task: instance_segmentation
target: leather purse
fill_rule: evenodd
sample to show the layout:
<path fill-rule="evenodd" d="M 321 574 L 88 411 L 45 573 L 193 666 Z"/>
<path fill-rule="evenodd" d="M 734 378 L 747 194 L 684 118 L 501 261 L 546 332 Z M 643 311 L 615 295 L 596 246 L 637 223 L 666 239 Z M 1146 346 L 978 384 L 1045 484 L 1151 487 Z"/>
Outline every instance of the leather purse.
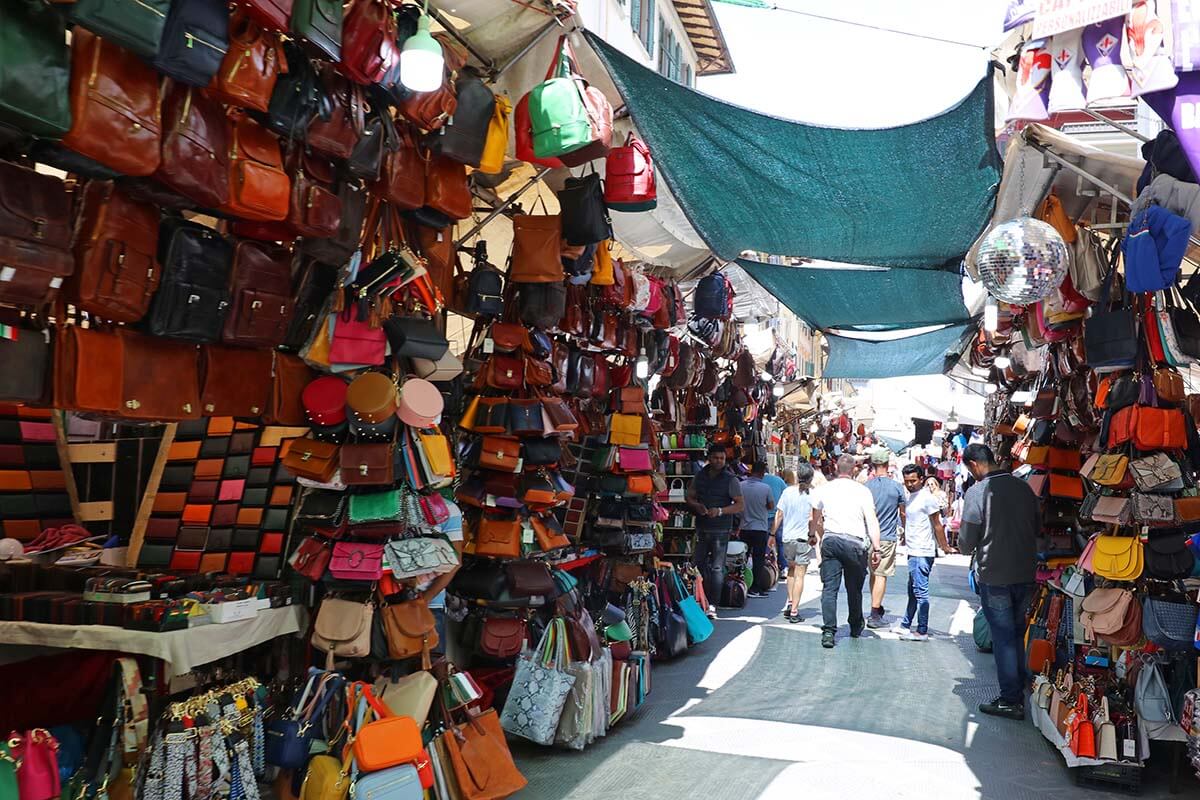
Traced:
<path fill-rule="evenodd" d="M 330 237 L 338 233 L 342 211 L 340 197 L 331 191 L 334 180 L 334 169 L 328 161 L 297 150 L 291 170 L 292 182 L 286 226 L 298 236 L 316 238 Z"/>
<path fill-rule="evenodd" d="M 1175 369 L 1163 367 L 1155 370 L 1153 374 L 1153 382 L 1154 388 L 1160 402 L 1172 404 L 1182 403 L 1186 397 L 1186 389 L 1181 375 Z"/>
<path fill-rule="evenodd" d="M 513 231 L 513 252 L 509 275 L 509 280 L 524 283 L 560 282 L 565 278 L 560 255 L 560 245 L 562 236 L 560 216 L 554 215 L 514 215 L 512 219 Z"/>
<path fill-rule="evenodd" d="M 503 390 L 516 390 L 522 387 L 524 380 L 524 370 L 521 356 L 508 356 L 494 353 L 488 360 L 486 367 L 486 384 L 491 388 Z"/>
<path fill-rule="evenodd" d="M 269 109 L 270 101 L 284 58 L 280 37 L 254 17 L 248 8 L 240 6 L 235 8 L 229 23 L 229 48 L 216 74 L 208 86 L 208 93 L 219 101 L 238 107 L 266 113 Z"/>
<path fill-rule="evenodd" d="M 1049 493 L 1051 497 L 1055 497 L 1082 500 L 1084 496 L 1084 492 L 1082 479 L 1076 474 L 1067 475 L 1052 471 L 1049 476 Z"/>
<path fill-rule="evenodd" d="M 295 477 L 308 479 L 320 483 L 328 483 L 339 468 L 339 445 L 307 437 L 294 440 L 281 461 L 282 466 Z"/>
<path fill-rule="evenodd" d="M 1092 570 L 1095 575 L 1117 581 L 1134 580 L 1141 575 L 1144 567 L 1144 556 L 1142 542 L 1136 537 L 1102 535 L 1095 538 L 1092 556 Z M 1101 505 L 1106 500 L 1119 500 L 1126 502 L 1121 498 L 1103 498 Z M 1085 599 L 1085 611 L 1089 604 Z"/>
<path fill-rule="evenodd" d="M 341 39 L 343 19 L 343 5 L 341 0 L 294 0 L 291 15 L 291 31 L 303 47 L 316 57 L 337 63 L 341 56 Z"/>
<path fill-rule="evenodd" d="M 12 403 L 31 403 L 42 404 L 49 400 L 48 394 L 51 369 L 52 352 L 50 331 L 21 328 L 12 328 L 13 334 L 9 338 L 0 339 L 0 362 L 6 366 L 0 372 L 0 401 Z M 20 446 L 16 446 L 16 466 L 25 466 L 25 461 Z M 17 488 L 28 490 L 32 486 L 26 485 Z"/>
<path fill-rule="evenodd" d="M 205 209 L 216 209 L 228 204 L 230 191 L 229 148 L 230 129 L 223 107 L 196 88 L 182 84 L 168 86 L 162 106 L 164 129 L 161 150 L 161 159 L 153 179 Z"/>
<path fill-rule="evenodd" d="M 1144 492 L 1152 492 L 1173 482 L 1182 480 L 1182 474 L 1178 464 L 1165 454 L 1160 452 L 1146 457 L 1133 460 L 1129 462 L 1129 470 L 1132 474 L 1137 488 Z"/>
<path fill-rule="evenodd" d="M 449 342 L 441 332 L 433 320 L 417 316 L 391 316 L 384 321 L 383 326 L 390 345 L 392 355 L 410 358 L 441 359 L 449 350 Z"/>
<path fill-rule="evenodd" d="M 133 200 L 111 183 L 92 180 L 84 190 L 73 246 L 76 264 L 74 273 L 64 288 L 66 299 L 82 310 L 101 318 L 126 323 L 138 322 L 146 313 L 161 277 L 156 257 L 160 213 L 153 206 Z"/>
<path fill-rule="evenodd" d="M 1200 520 L 1200 497 L 1177 497 L 1175 501 L 1176 517 L 1179 522 L 1192 522 Z"/>
<path fill-rule="evenodd" d="M 148 328 L 152 334 L 203 343 L 216 341 L 219 337 L 226 317 L 230 298 L 228 286 L 233 254 L 230 244 L 216 232 L 200 224 L 176 218 L 169 218 L 161 222 L 157 252 L 162 269 L 162 278 L 147 319 Z"/>
<path fill-rule="evenodd" d="M 384 154 L 381 178 L 375 189 L 391 206 L 401 210 L 410 210 L 424 207 L 426 199 L 426 171 L 425 160 L 422 156 L 410 127 L 404 126 L 399 128 L 397 146 Z"/>
<path fill-rule="evenodd" d="M 1091 517 L 1093 521 L 1105 524 L 1126 525 L 1131 521 L 1131 512 L 1129 500 L 1123 497 L 1103 496 L 1097 500 L 1092 509 Z"/>
<path fill-rule="evenodd" d="M 177 81 L 199 87 L 206 87 L 216 75 L 229 49 L 229 12 L 227 4 L 221 0 L 189 0 L 185 3 L 172 3 L 165 22 L 159 48 L 153 62 L 154 67 L 160 72 Z"/>
<path fill-rule="evenodd" d="M 564 533 L 561 524 L 552 513 L 530 515 L 530 520 L 539 550 L 547 552 L 570 545 L 570 541 Z"/>
<path fill-rule="evenodd" d="M 229 162 L 229 199 L 218 209 L 237 218 L 256 221 L 279 221 L 287 218 L 290 196 L 290 181 L 284 169 L 279 143 L 272 133 L 245 115 L 234 113 L 229 122 L 230 157 Z"/>
<path fill-rule="evenodd" d="M 337 580 L 358 581 L 378 581 L 382 574 L 383 544 L 374 544 L 339 541 L 334 544 L 329 567 L 329 574 Z"/>
<path fill-rule="evenodd" d="M 557 464 L 563 456 L 563 449 L 562 440 L 556 437 L 547 438 L 527 438 L 522 441 L 523 463 L 527 466 L 549 466 Z"/>
<path fill-rule="evenodd" d="M 419 655 L 427 658 L 430 650 L 437 645 L 439 640 L 433 615 L 425 601 L 419 599 L 384 606 L 382 610 L 385 631 L 387 636 L 389 656 L 394 659 L 410 658 Z"/>
<path fill-rule="evenodd" d="M 365 126 L 364 112 L 364 102 L 359 88 L 354 86 L 330 67 L 321 68 L 321 83 L 325 96 L 331 103 L 329 114 L 323 112 L 310 122 L 306 137 L 306 145 L 317 153 L 329 158 L 341 161 L 350 158 Z"/>
<path fill-rule="evenodd" d="M 272 353 L 268 350 L 247 350 L 206 344 L 201 351 L 201 363 L 204 377 L 201 398 L 201 413 L 205 416 L 227 416 L 245 418 L 258 418 L 268 410 L 272 391 Z"/>
<path fill-rule="evenodd" d="M 394 444 L 346 444 L 341 447 L 340 456 L 340 472 L 342 482 L 348 486 L 355 485 L 390 485 L 395 481 L 394 468 L 396 457 Z"/>
<path fill-rule="evenodd" d="M 366 603 L 327 596 L 322 601 L 313 625 L 313 633 L 310 640 L 313 647 L 327 653 L 327 665 L 331 668 L 335 656 L 346 658 L 361 658 L 370 654 L 372 624 L 375 613 L 374 603 L 370 601 Z"/>
<path fill-rule="evenodd" d="M 523 400 L 519 399 L 510 399 L 509 404 L 509 417 L 508 426 L 512 433 L 521 436 L 541 436 L 543 432 L 542 406 L 540 401 L 536 399 Z"/>
<path fill-rule="evenodd" d="M 1182 449 L 1187 446 L 1186 425 L 1185 416 L 1181 410 L 1172 408 L 1165 409 L 1146 406 L 1136 406 L 1133 439 L 1136 447 L 1141 450 Z"/>
<path fill-rule="evenodd" d="M 121 329 L 118 334 L 122 339 L 120 351 L 122 355 L 122 401 L 117 413 L 123 418 L 144 420 L 171 421 L 197 418 L 201 416 L 201 409 L 198 352 L 194 345 L 138 334 L 128 329 Z"/>
<path fill-rule="evenodd" d="M 496 98 L 479 77 L 469 71 L 464 71 L 457 79 L 455 87 L 456 108 L 446 124 L 426 138 L 427 143 L 433 152 L 468 166 L 479 168 L 496 106 Z"/>
<path fill-rule="evenodd" d="M 519 558 L 521 550 L 521 524 L 518 518 L 510 519 L 485 516 L 479 522 L 474 541 L 476 555 L 495 558 Z"/>
<path fill-rule="evenodd" d="M 525 597 L 542 596 L 553 596 L 556 592 L 555 583 L 546 564 L 541 561 L 514 561 L 505 564 L 504 568 L 509 588 L 515 596 Z"/>
<path fill-rule="evenodd" d="M 504 659 L 512 658 L 519 654 L 526 643 L 528 632 L 527 625 L 524 619 L 517 617 L 488 616 L 484 619 L 480 635 L 480 650 L 491 657 Z"/>
<path fill-rule="evenodd" d="M 1131 497 L 1132 514 L 1134 522 L 1155 527 L 1164 527 L 1172 525 L 1176 522 L 1173 498 L 1169 496 L 1134 492 Z"/>
<path fill-rule="evenodd" d="M 479 466 L 500 471 L 514 473 L 520 470 L 521 444 L 518 440 L 493 436 L 485 436 L 481 442 Z"/>
<path fill-rule="evenodd" d="M 425 206 L 433 209 L 451 219 L 462 220 L 471 216 L 473 208 L 473 198 L 469 187 L 465 166 L 444 156 L 435 155 L 426 163 Z"/>
<path fill-rule="evenodd" d="M 456 72 L 466 64 L 466 56 L 449 37 L 439 32 L 434 38 L 438 40 L 442 47 L 446 70 L 442 85 L 438 89 L 428 92 L 410 92 L 399 104 L 398 109 L 403 117 L 418 127 L 426 131 L 436 131 L 455 115 L 457 108 L 457 102 L 455 88 Z"/>
<path fill-rule="evenodd" d="M 472 430 L 477 433 L 486 434 L 502 434 L 508 432 L 508 400 L 504 398 L 480 398 Z"/>
<path fill-rule="evenodd" d="M 337 229 L 333 236 L 303 239 L 300 247 L 306 253 L 329 264 L 342 264 L 351 257 L 359 245 L 365 217 L 367 194 L 359 180 L 345 179 L 340 182 L 337 193 L 337 199 L 340 210 Z"/>
<path fill-rule="evenodd" d="M 69 95 L 70 71 L 70 52 L 66 44 L 66 25 L 58 9 L 47 5 L 5 5 L 0 11 L 0 50 L 4 55 L 4 79 L 0 84 L 0 139 L 25 133 L 57 140 L 69 130 L 71 123 Z"/>
<path fill-rule="evenodd" d="M 76 266 L 69 251 L 71 237 L 70 202 L 61 179 L 0 160 L 0 271 L 0 302 L 17 305 L 43 305 L 55 299 L 64 280 L 71 275 Z"/>
<path fill-rule="evenodd" d="M 547 425 L 555 433 L 561 434 L 572 433 L 578 429 L 580 423 L 569 406 L 561 398 L 553 397 L 542 398 L 543 411 Z"/>
<path fill-rule="evenodd" d="M 290 39 L 283 42 L 284 66 L 273 90 L 267 112 L 258 116 L 259 121 L 270 130 L 288 142 L 303 140 L 310 124 L 323 108 L 328 112 L 328 102 L 323 92 L 320 75 L 300 44 Z"/>
<path fill-rule="evenodd" d="M 515 765 L 496 711 L 490 708 L 480 714 L 468 709 L 466 723 L 457 723 L 447 714 L 448 734 L 440 738 L 457 785 L 465 800 L 479 800 L 508 797 L 516 794 L 527 785 L 527 781 Z"/>
<path fill-rule="evenodd" d="M 160 161 L 161 124 L 158 75 L 135 54 L 82 29 L 75 29 L 72 39 L 71 105 L 72 126 L 62 140 L 63 145 L 88 158 L 125 175 L 146 176 L 155 173 Z"/>
<path fill-rule="evenodd" d="M 283 247 L 250 241 L 238 241 L 233 250 L 232 279 L 230 283 L 231 305 L 223 325 L 221 340 L 227 344 L 251 347 L 274 348 L 283 343 L 295 309 L 291 296 L 291 261 L 289 252 Z"/>
<path fill-rule="evenodd" d="M 342 46 L 343 56 L 337 67 L 346 76 L 358 84 L 367 85 L 378 83 L 399 59 L 400 54 L 397 44 L 397 23 L 390 3 L 385 0 L 355 0 L 345 7 L 342 31 Z"/>
<path fill-rule="evenodd" d="M 59 330 L 54 350 L 54 403 L 58 408 L 114 414 L 122 407 L 124 386 L 123 375 L 124 360 L 122 348 L 124 339 L 117 333 L 69 325 Z"/>
<path fill-rule="evenodd" d="M 326 573 L 332 554 L 332 542 L 314 536 L 310 536 L 302 541 L 288 561 L 290 565 L 296 573 L 314 582 L 319 581 Z"/>
<path fill-rule="evenodd" d="M 1118 486 L 1124 481 L 1129 463 L 1128 457 L 1120 454 L 1105 454 L 1099 456 L 1091 470 L 1083 472 L 1089 479 L 1103 486 Z"/>

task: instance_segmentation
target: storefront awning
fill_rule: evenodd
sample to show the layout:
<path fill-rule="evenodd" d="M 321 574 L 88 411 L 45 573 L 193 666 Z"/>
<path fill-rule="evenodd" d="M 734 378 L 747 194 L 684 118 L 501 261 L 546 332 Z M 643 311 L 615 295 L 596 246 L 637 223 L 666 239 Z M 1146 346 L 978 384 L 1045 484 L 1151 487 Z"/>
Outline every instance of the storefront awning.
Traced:
<path fill-rule="evenodd" d="M 999 161 L 992 135 L 992 83 L 988 75 L 954 108 L 922 122 L 889 129 L 867 130 L 834 129 L 782 120 L 725 103 L 678 84 L 641 65 L 589 32 L 586 38 L 603 63 L 654 156 L 656 167 L 700 236 L 718 256 L 731 260 L 747 250 L 879 266 L 933 268 L 957 263 L 990 218 L 999 179 Z"/>
<path fill-rule="evenodd" d="M 737 263 L 758 283 L 806 323 L 821 330 L 866 325 L 881 330 L 964 322 L 970 317 L 962 301 L 961 279 L 957 272 L 876 268 L 840 268 L 836 265 L 823 266 L 781 266 L 740 258 Z"/>
<path fill-rule="evenodd" d="M 974 324 L 961 324 L 903 338 L 886 340 L 868 340 L 836 335 L 826 335 L 829 349 L 828 361 L 823 371 L 823 377 L 831 379 L 867 379 L 937 374 L 944 372 L 960 355 L 962 341 L 975 331 Z"/>

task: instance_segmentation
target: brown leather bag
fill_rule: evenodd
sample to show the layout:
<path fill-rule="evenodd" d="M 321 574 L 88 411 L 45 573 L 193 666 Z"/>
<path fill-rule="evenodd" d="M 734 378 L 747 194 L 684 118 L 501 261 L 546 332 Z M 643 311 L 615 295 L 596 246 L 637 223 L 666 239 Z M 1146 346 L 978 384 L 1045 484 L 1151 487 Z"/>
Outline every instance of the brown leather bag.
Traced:
<path fill-rule="evenodd" d="M 291 172 L 293 181 L 287 224 L 298 236 L 314 238 L 327 238 L 338 234 L 341 215 L 341 200 L 331 189 L 335 179 L 333 166 L 329 161 L 303 152 L 297 149 Z"/>
<path fill-rule="evenodd" d="M 227 344 L 251 347 L 274 348 L 283 343 L 295 310 L 291 289 L 291 255 L 286 248 L 261 242 L 242 240 L 235 245 L 232 274 L 230 285 L 231 307 L 226 317 L 221 340 Z"/>
<path fill-rule="evenodd" d="M 425 161 L 410 126 L 398 126 L 398 149 L 386 151 L 383 162 L 381 180 L 375 185 L 375 192 L 395 208 L 402 210 L 418 209 L 425 205 L 426 187 L 425 173 L 426 169 Z"/>
<path fill-rule="evenodd" d="M 277 221 L 286 219 L 289 207 L 290 181 L 283 167 L 279 142 L 271 132 L 243 114 L 233 114 L 230 120 L 230 190 L 228 202 L 219 209 L 238 218 L 260 221 Z"/>
<path fill-rule="evenodd" d="M 341 447 L 340 456 L 340 477 L 342 482 L 348 486 L 355 485 L 386 485 L 394 483 L 395 445 L 390 443 L 375 443 L 371 444 L 346 444 Z"/>
<path fill-rule="evenodd" d="M 163 104 L 164 131 L 161 152 L 161 162 L 154 176 L 154 180 L 206 209 L 220 208 L 229 202 L 230 182 L 229 160 L 230 154 L 230 127 L 223 107 L 198 89 L 182 84 L 172 85 L 169 81 Z"/>
<path fill-rule="evenodd" d="M 277 33 L 267 31 L 242 11 L 234 10 L 229 27 L 229 48 L 217 73 L 208 86 L 208 92 L 223 103 L 266 113 L 269 108 L 270 99 L 281 69 L 286 69 L 281 40 Z"/>
<path fill-rule="evenodd" d="M 263 416 L 264 423 L 271 425 L 300 426 L 308 424 L 301 398 L 302 389 L 317 377 L 316 373 L 297 356 L 275 352 L 272 373 L 272 395 L 269 409 Z"/>
<path fill-rule="evenodd" d="M 170 421 L 200 418 L 201 412 L 198 351 L 196 345 L 138 334 L 123 328 L 118 335 L 122 338 L 123 370 L 122 407 L 117 411 L 121 417 L 132 419 Z"/>
<path fill-rule="evenodd" d="M 339 463 L 339 445 L 306 437 L 293 440 L 281 462 L 283 467 L 292 475 L 322 483 L 329 482 L 337 471 Z"/>
<path fill-rule="evenodd" d="M 54 356 L 54 405 L 63 409 L 107 413 L 115 413 L 122 407 L 124 358 L 123 353 L 124 339 L 117 333 L 71 326 L 60 328 L 56 338 Z"/>
<path fill-rule="evenodd" d="M 156 258 L 160 214 L 156 207 L 133 200 L 111 182 L 91 181 L 84 191 L 74 239 L 75 273 L 65 286 L 65 295 L 69 302 L 92 315 L 117 322 L 132 323 L 139 321 L 147 311 L 162 274 Z"/>
<path fill-rule="evenodd" d="M 1157 395 L 1160 400 L 1170 403 L 1182 403 L 1186 398 L 1186 389 L 1181 375 L 1175 370 L 1169 367 L 1163 367 L 1155 370 L 1153 376 L 1153 384 Z"/>
<path fill-rule="evenodd" d="M 454 266 L 454 230 L 452 226 L 440 229 L 414 223 L 414 236 L 409 240 L 415 239 L 417 250 L 426 260 L 426 269 L 431 281 L 444 296 L 449 296 L 453 290 Z"/>
<path fill-rule="evenodd" d="M 462 68 L 466 62 L 456 47 L 449 43 L 442 33 L 435 36 L 441 41 L 446 70 L 442 85 L 432 92 L 411 92 L 398 107 L 402 116 L 425 131 L 433 131 L 441 129 L 457 110 L 457 102 L 455 84 L 457 70 Z"/>
<path fill-rule="evenodd" d="M 403 659 L 420 655 L 426 658 L 431 649 L 437 645 L 439 640 L 433 615 L 425 601 L 420 599 L 386 605 L 381 609 L 388 646 L 389 656 L 393 659 Z"/>
<path fill-rule="evenodd" d="M 449 734 L 435 741 L 440 742 L 452 767 L 459 792 L 463 800 L 488 800 L 512 796 L 527 786 L 527 781 L 515 765 L 496 711 L 490 708 L 480 715 L 468 706 L 466 714 L 467 722 L 459 724 L 448 718 Z"/>
<path fill-rule="evenodd" d="M 69 249 L 71 239 L 70 202 L 63 181 L 51 175 L 42 174 L 18 165 L 0 161 L 0 302 L 18 305 L 41 305 L 54 300 L 65 278 L 73 273 L 75 265 Z"/>
<path fill-rule="evenodd" d="M 513 231 L 513 251 L 509 279 L 520 283 L 555 283 L 564 280 L 564 273 L 560 256 L 561 222 L 559 215 L 515 215 L 512 219 Z"/>
<path fill-rule="evenodd" d="M 480 640 L 480 648 L 485 654 L 498 658 L 512 658 L 519 654 L 527 638 L 527 626 L 524 618 L 494 617 L 484 618 Z"/>
<path fill-rule="evenodd" d="M 473 199 L 468 183 L 465 165 L 442 156 L 434 155 L 428 163 L 426 171 L 425 196 L 426 205 L 453 219 L 465 219 L 471 216 L 473 208 Z"/>
<path fill-rule="evenodd" d="M 150 66 L 133 54 L 77 26 L 72 30 L 72 64 L 70 98 L 72 127 L 61 141 L 75 152 L 128 176 L 147 176 L 153 174 L 159 166 L 161 129 L 159 76 Z"/>
<path fill-rule="evenodd" d="M 327 120 L 319 116 L 310 123 L 305 141 L 308 147 L 317 153 L 336 160 L 346 160 L 351 156 L 364 128 L 364 111 L 361 89 L 339 74 L 330 66 L 322 71 L 321 79 L 324 89 L 332 100 L 332 113 Z"/>
<path fill-rule="evenodd" d="M 206 416 L 226 416 L 246 418 L 259 417 L 268 410 L 272 391 L 272 353 L 268 350 L 251 350 L 205 344 L 201 349 L 201 362 L 204 379 L 201 397 L 201 413 Z"/>

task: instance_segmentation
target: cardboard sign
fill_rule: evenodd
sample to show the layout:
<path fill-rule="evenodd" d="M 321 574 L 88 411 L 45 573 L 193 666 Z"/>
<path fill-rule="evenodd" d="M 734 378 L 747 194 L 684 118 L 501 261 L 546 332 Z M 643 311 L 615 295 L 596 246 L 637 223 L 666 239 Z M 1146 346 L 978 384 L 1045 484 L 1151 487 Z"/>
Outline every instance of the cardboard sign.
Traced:
<path fill-rule="evenodd" d="M 1083 27 L 1098 22 L 1126 14 L 1132 9 L 1132 0 L 1039 0 L 1037 12 L 1033 24 L 1033 37 L 1040 38 Z"/>

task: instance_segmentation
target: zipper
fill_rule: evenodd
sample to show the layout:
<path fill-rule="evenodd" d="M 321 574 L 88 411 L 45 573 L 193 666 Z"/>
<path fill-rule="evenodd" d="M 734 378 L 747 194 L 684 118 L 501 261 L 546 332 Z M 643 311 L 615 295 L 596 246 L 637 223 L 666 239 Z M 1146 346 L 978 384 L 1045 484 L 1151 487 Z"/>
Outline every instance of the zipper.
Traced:
<path fill-rule="evenodd" d="M 224 55 L 227 51 L 227 48 L 222 48 L 203 39 L 189 32 L 184 32 L 187 49 L 193 49 L 194 43 L 198 42 Z"/>
<path fill-rule="evenodd" d="M 141 0 L 133 0 L 136 4 L 160 17 L 165 17 L 165 13 L 157 8 Z"/>
<path fill-rule="evenodd" d="M 247 58 L 252 54 L 250 49 L 245 49 L 226 76 L 226 80 L 232 82 L 243 62 Z"/>

